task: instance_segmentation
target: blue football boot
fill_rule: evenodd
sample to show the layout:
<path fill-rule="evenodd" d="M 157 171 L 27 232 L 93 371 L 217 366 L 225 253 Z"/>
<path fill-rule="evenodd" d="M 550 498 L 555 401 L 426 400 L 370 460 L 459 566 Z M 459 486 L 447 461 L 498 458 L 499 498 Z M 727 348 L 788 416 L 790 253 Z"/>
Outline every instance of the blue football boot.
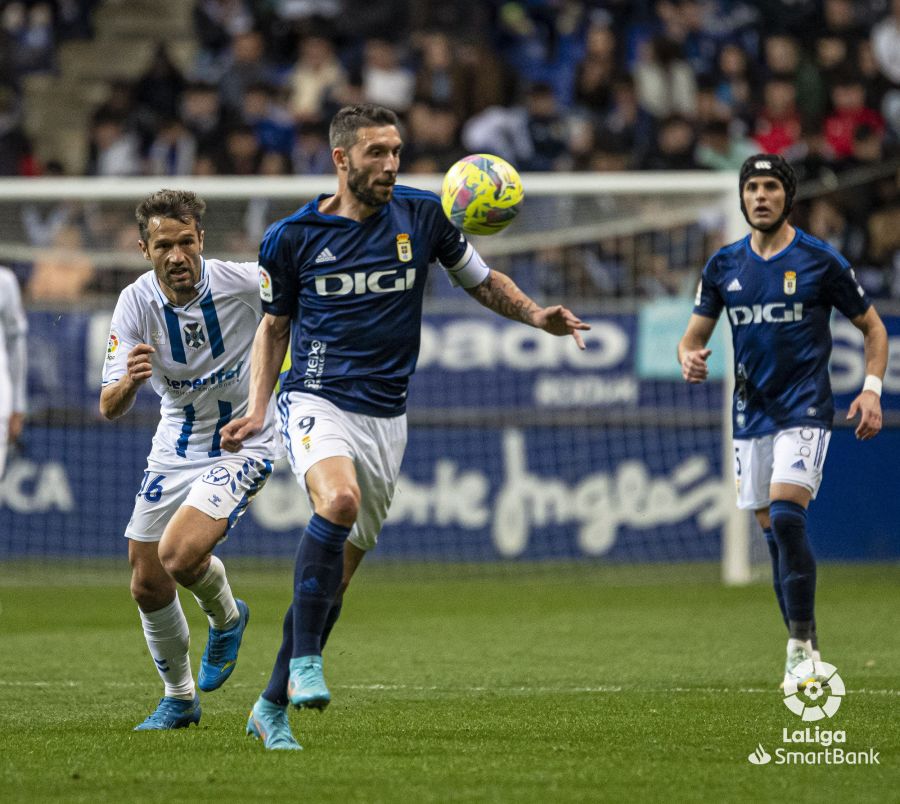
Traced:
<path fill-rule="evenodd" d="M 251 710 L 246 728 L 246 733 L 263 741 L 265 748 L 269 750 L 302 750 L 302 746 L 293 737 L 287 717 L 286 707 L 282 707 L 267 700 L 260 696 Z"/>
<path fill-rule="evenodd" d="M 238 654 L 244 632 L 249 620 L 249 608 L 244 601 L 237 599 L 235 602 L 240 615 L 239 623 L 227 630 L 218 630 L 210 627 L 208 641 L 203 654 L 198 675 L 198 687 L 205 692 L 215 691 L 227 680 L 235 668 Z"/>
<path fill-rule="evenodd" d="M 313 708 L 323 710 L 327 707 L 331 699 L 330 693 L 325 683 L 322 670 L 322 657 L 317 655 L 299 657 L 291 659 L 289 664 L 290 672 L 287 690 L 290 703 L 298 708 Z"/>
<path fill-rule="evenodd" d="M 164 730 L 185 728 L 193 724 L 198 724 L 201 717 L 201 709 L 199 697 L 196 693 L 192 701 L 170 697 L 163 697 L 158 704 L 157 709 L 140 724 L 134 728 L 135 731 L 146 730 Z"/>

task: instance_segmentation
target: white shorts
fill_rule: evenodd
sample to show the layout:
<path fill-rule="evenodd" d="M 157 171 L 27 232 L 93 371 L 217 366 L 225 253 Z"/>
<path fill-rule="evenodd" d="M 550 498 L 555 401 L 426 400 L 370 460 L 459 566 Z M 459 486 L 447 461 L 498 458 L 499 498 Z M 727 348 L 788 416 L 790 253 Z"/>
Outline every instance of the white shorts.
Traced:
<path fill-rule="evenodd" d="M 261 490 L 272 470 L 272 460 L 259 455 L 233 454 L 210 459 L 204 462 L 194 461 L 187 466 L 175 464 L 162 464 L 149 459 L 142 484 L 137 494 L 133 512 L 125 532 L 127 538 L 144 542 L 156 542 L 160 540 L 169 521 L 181 506 L 188 505 L 217 520 L 227 518 L 226 534 L 244 512 L 252 498 Z"/>
<path fill-rule="evenodd" d="M 306 491 L 305 475 L 312 466 L 325 458 L 343 456 L 353 460 L 361 496 L 360 510 L 348 540 L 362 550 L 371 550 L 375 545 L 392 500 L 407 440 L 407 420 L 405 414 L 390 418 L 376 417 L 345 411 L 323 398 L 302 392 L 289 392 L 279 395 L 278 406 L 282 434 L 293 472 Z"/>
<path fill-rule="evenodd" d="M 770 486 L 774 483 L 786 483 L 800 486 L 809 490 L 814 500 L 821 482 L 824 463 L 831 435 L 830 430 L 804 425 L 757 438 L 745 439 L 734 439 L 735 477 L 738 502 L 738 508 L 756 510 L 768 507 L 770 503 Z"/>

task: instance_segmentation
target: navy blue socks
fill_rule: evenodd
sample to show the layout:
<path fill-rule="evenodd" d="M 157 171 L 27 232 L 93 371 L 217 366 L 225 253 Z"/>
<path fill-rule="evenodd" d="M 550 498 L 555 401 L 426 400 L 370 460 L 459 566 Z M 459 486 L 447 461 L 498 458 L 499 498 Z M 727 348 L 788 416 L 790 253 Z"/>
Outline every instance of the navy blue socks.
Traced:
<path fill-rule="evenodd" d="M 288 703 L 287 688 L 289 677 L 289 663 L 291 658 L 293 641 L 293 603 L 288 608 L 283 623 L 283 640 L 278 652 L 273 670 L 267 687 L 262 694 L 263 698 L 274 704 L 285 707 Z"/>
<path fill-rule="evenodd" d="M 280 706 L 286 706 L 290 659 L 294 657 L 320 654 L 341 611 L 342 599 L 334 599 L 341 582 L 343 573 L 343 545 L 351 529 L 334 524 L 314 514 L 301 538 L 295 562 L 295 596 L 283 619 L 283 638 L 268 685 L 262 695 L 267 700 Z M 298 638 L 297 619 L 301 624 L 299 630 L 302 638 L 298 650 L 294 649 Z"/>
<path fill-rule="evenodd" d="M 815 632 L 814 613 L 816 575 L 816 563 L 806 532 L 807 511 L 803 506 L 789 501 L 777 500 L 770 504 L 770 516 L 771 528 L 778 551 L 778 567 L 790 637 L 803 640 L 810 640 Z"/>
<path fill-rule="evenodd" d="M 336 596 L 340 588 L 343 574 L 343 554 L 344 544 L 350 532 L 350 528 L 335 524 L 314 513 L 310 520 L 301 539 L 295 562 L 293 614 L 293 641 L 292 658 L 321 654 L 322 640 Z"/>
<path fill-rule="evenodd" d="M 788 621 L 787 613 L 782 586 L 779 563 L 779 553 L 778 546 L 771 528 L 763 528 L 763 533 L 765 537 L 771 561 L 772 571 L 773 586 L 778 603 L 785 625 L 787 625 Z"/>

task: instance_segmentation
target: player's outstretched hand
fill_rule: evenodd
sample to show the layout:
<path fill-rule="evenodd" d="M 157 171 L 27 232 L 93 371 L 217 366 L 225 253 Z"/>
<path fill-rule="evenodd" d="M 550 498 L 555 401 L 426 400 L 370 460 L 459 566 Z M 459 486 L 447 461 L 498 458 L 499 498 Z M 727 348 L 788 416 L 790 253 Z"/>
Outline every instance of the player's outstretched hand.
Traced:
<path fill-rule="evenodd" d="M 879 395 L 871 391 L 862 391 L 853 401 L 846 416 L 848 420 L 854 418 L 857 413 L 861 414 L 860 422 L 854 431 L 858 440 L 869 440 L 879 433 L 882 428 L 882 412 Z"/>
<path fill-rule="evenodd" d="M 259 433 L 262 429 L 263 422 L 256 421 L 253 417 L 245 416 L 231 421 L 222 427 L 220 431 L 220 446 L 228 452 L 237 452 L 242 449 L 244 441 Z"/>
<path fill-rule="evenodd" d="M 151 356 L 156 350 L 148 344 L 140 343 L 133 347 L 130 351 L 127 358 L 127 375 L 135 385 L 140 385 L 150 378 L 152 374 Z"/>
<path fill-rule="evenodd" d="M 681 365 L 683 378 L 689 383 L 702 383 L 707 379 L 709 371 L 707 362 L 712 350 L 707 348 L 702 349 L 685 352 Z"/>
<path fill-rule="evenodd" d="M 591 326 L 583 322 L 569 310 L 560 304 L 538 310 L 532 318 L 535 326 L 551 334 L 559 336 L 571 335 L 575 340 L 579 348 L 585 350 L 585 345 L 579 331 L 591 330 Z"/>

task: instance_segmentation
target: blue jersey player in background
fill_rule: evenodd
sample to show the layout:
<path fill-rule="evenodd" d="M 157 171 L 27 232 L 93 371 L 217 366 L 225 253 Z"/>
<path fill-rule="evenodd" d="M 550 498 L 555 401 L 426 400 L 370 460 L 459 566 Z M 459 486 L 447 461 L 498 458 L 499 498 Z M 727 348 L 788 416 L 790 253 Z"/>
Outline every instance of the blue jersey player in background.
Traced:
<path fill-rule="evenodd" d="M 291 367 L 282 382 L 278 404 L 283 434 L 294 473 L 310 497 L 314 513 L 301 538 L 296 558 L 293 601 L 285 616 L 282 643 L 268 687 L 254 705 L 246 730 L 272 749 L 298 749 L 286 717 L 287 705 L 323 709 L 331 699 L 322 674 L 322 649 L 339 614 L 343 593 L 366 551 L 374 547 L 391 502 L 406 442 L 406 394 L 419 351 L 424 286 L 429 265 L 438 260 L 454 283 L 495 312 L 559 336 L 571 335 L 580 348 L 585 348 L 579 331 L 589 328 L 563 306 L 539 307 L 505 275 L 489 269 L 466 239 L 446 218 L 437 195 L 396 184 L 402 142 L 394 113 L 379 106 L 363 105 L 340 109 L 330 124 L 330 144 L 338 178 L 337 194 L 317 198 L 268 230 L 260 247 L 260 290 L 265 316 L 258 329 L 252 357 L 251 400 L 247 415 L 222 428 L 222 447 L 234 450 L 259 430 L 287 348 L 291 343 Z"/>
<path fill-rule="evenodd" d="M 834 248 L 787 223 L 797 183 L 792 169 L 779 155 L 759 154 L 746 159 L 740 172 L 741 209 L 751 228 L 751 235 L 716 252 L 703 270 L 694 310 L 677 350 L 683 376 L 691 384 L 707 379 L 708 340 L 723 309 L 731 325 L 734 353 L 735 388 L 733 404 L 734 458 L 739 508 L 753 510 L 765 534 L 771 556 L 775 591 L 789 634 L 784 684 L 802 684 L 811 678 L 809 660 L 819 661 L 814 610 L 816 564 L 806 530 L 807 508 L 820 486 L 834 412 L 828 369 L 832 343 L 829 323 L 833 307 L 838 309 L 863 333 L 867 377 L 860 393 L 851 404 L 847 419 L 861 415 L 855 434 L 862 441 L 876 436 L 882 427 L 880 394 L 889 351 L 885 327 L 845 260 Z"/>

